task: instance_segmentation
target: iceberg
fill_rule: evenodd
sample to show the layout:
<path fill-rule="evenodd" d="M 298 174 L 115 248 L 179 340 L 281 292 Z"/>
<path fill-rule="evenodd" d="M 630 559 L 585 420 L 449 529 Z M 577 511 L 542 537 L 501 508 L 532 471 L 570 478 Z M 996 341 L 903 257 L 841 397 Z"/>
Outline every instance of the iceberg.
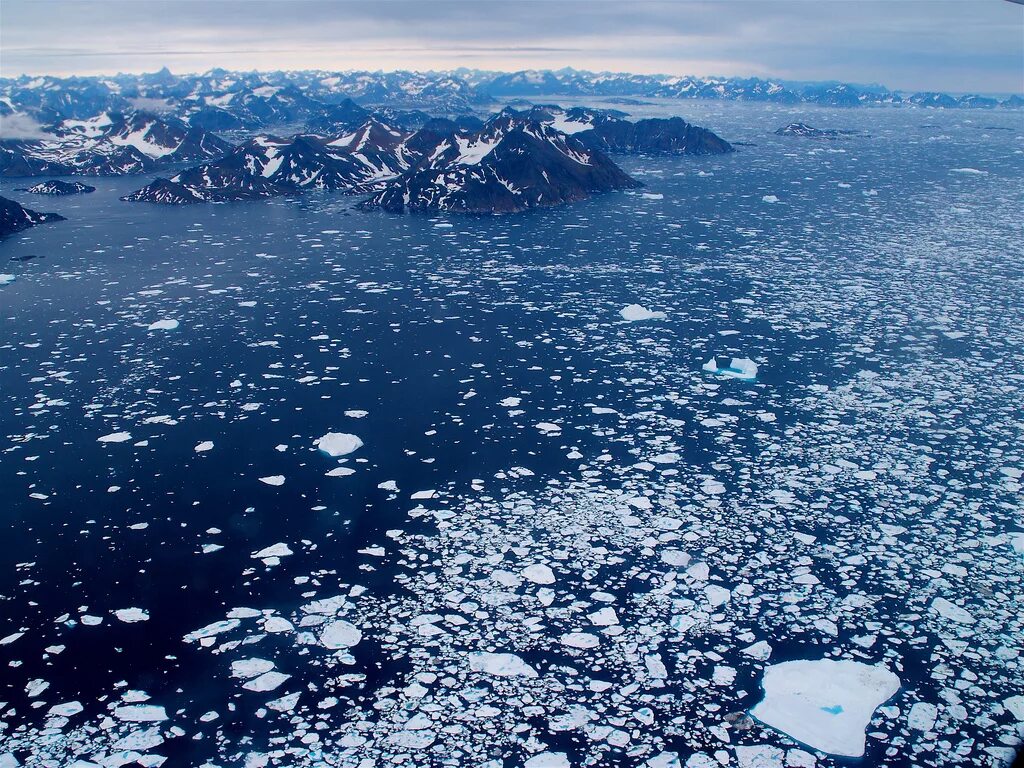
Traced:
<path fill-rule="evenodd" d="M 620 315 L 625 322 L 633 322 L 651 320 L 659 320 L 666 319 L 667 315 L 663 312 L 650 310 L 638 304 L 629 304 L 620 311 Z"/>
<path fill-rule="evenodd" d="M 710 373 L 726 377 L 739 379 L 746 381 L 755 381 L 758 371 L 758 366 L 755 362 L 748 358 L 732 358 L 728 366 L 723 367 L 719 366 L 715 357 L 711 357 L 707 362 L 703 364 L 702 369 Z"/>
<path fill-rule="evenodd" d="M 329 432 L 316 440 L 316 447 L 321 451 L 332 457 L 339 457 L 347 455 L 357 450 L 363 445 L 363 441 L 357 436 L 353 434 Z"/>
<path fill-rule="evenodd" d="M 876 708 L 893 696 L 901 686 L 899 677 L 881 664 L 872 665 L 846 660 L 819 659 L 783 662 L 766 668 L 763 679 L 764 697 L 749 713 L 756 719 L 815 749 L 835 755 L 860 758 L 865 752 L 865 731 Z"/>

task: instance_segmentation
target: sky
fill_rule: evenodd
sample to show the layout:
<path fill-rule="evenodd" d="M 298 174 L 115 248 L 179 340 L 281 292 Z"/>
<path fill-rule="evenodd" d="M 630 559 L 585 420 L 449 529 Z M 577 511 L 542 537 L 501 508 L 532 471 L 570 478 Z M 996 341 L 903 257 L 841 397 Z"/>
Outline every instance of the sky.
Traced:
<path fill-rule="evenodd" d="M 689 75 L 751 76 L 883 84 L 895 89 L 1009 94 L 1024 92 L 1024 6 L 1005 0 L 683 0 L 652 2 L 645 0 L 143 0 L 1 0 L 0 5 L 0 76 L 94 74 L 154 71 L 165 65 L 176 73 L 199 72 L 209 69 L 449 69 L 461 67 L 508 71 L 569 66 L 588 70 Z"/>

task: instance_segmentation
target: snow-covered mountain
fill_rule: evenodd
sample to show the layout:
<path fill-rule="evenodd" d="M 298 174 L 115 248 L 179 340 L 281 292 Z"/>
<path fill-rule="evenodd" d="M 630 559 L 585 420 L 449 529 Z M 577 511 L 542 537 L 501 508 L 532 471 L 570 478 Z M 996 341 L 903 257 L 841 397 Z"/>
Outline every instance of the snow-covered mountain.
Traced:
<path fill-rule="evenodd" d="M 509 110 L 494 117 L 478 132 L 455 134 L 444 137 L 418 166 L 390 182 L 362 205 L 368 208 L 380 208 L 391 212 L 412 211 L 446 211 L 462 213 L 505 213 L 556 205 L 583 199 L 599 192 L 632 188 L 640 186 L 602 153 L 547 124 L 523 116 Z"/>
<path fill-rule="evenodd" d="M 354 130 L 327 138 L 303 134 L 286 139 L 268 135 L 257 136 L 237 148 L 222 159 L 183 171 L 169 179 L 158 179 L 152 184 L 124 198 L 128 200 L 165 203 L 216 202 L 270 197 L 309 188 L 338 190 L 353 193 L 370 191 L 382 182 L 395 177 L 418 159 L 418 155 L 409 156 L 406 144 L 412 132 L 395 129 L 375 119 L 371 119 Z"/>
<path fill-rule="evenodd" d="M 503 212 L 569 202 L 599 191 L 632 187 L 637 185 L 601 152 L 550 126 L 508 109 L 474 131 L 454 121 L 437 120 L 415 131 L 397 129 L 372 118 L 354 130 L 330 137 L 299 135 L 286 139 L 270 136 L 257 136 L 220 160 L 180 172 L 169 179 L 160 179 L 127 196 L 125 200 L 175 204 L 248 200 L 292 193 L 311 188 L 334 190 L 352 194 L 374 193 L 366 205 L 391 210 L 454 210 L 466 212 Z"/>
<path fill-rule="evenodd" d="M 151 172 L 163 167 L 203 160 L 223 155 L 231 146 L 211 133 L 188 125 L 177 119 L 135 111 L 124 114 L 104 112 L 87 119 L 65 119 L 50 128 L 47 138 L 18 140 L 14 139 L 0 141 L 0 176 L 77 175 L 121 175 Z"/>
<path fill-rule="evenodd" d="M 34 226 L 41 223 L 64 220 L 62 216 L 55 213 L 42 213 L 25 208 L 15 201 L 0 196 L 0 237 L 6 236 Z"/>
<path fill-rule="evenodd" d="M 615 110 L 599 110 L 579 107 L 566 110 L 556 106 L 536 106 L 520 114 L 528 119 L 535 120 L 576 138 L 591 148 L 614 153 L 643 154 L 689 154 L 696 155 L 721 154 L 733 151 L 732 146 L 709 130 L 690 124 L 678 117 L 665 119 L 654 118 L 631 121 L 624 118 L 624 114 Z"/>

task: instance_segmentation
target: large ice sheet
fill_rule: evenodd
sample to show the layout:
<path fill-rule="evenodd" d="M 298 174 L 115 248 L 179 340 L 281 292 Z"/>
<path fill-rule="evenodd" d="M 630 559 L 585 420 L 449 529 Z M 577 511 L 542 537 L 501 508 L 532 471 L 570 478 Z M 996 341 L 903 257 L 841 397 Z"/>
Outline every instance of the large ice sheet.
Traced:
<path fill-rule="evenodd" d="M 865 752 L 865 730 L 876 708 L 893 696 L 900 687 L 900 678 L 882 665 L 872 665 L 846 660 L 819 659 L 783 662 L 766 668 L 763 680 L 765 698 L 750 711 L 759 720 L 816 749 L 836 755 L 859 757 Z"/>

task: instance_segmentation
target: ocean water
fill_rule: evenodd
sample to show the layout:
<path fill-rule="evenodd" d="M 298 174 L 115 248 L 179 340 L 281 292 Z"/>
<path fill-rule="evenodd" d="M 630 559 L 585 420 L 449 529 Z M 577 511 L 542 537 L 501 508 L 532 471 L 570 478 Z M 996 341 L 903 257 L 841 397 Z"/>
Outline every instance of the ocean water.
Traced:
<path fill-rule="evenodd" d="M 0 242 L 0 328 L 0 765 L 73 765 L 383 766 L 814 765 L 850 764 L 751 716 L 768 666 L 792 660 L 849 659 L 897 674 L 900 688 L 866 723 L 865 765 L 1005 765 L 1022 733 L 1024 523 L 1021 476 L 1024 465 L 1024 122 L 1019 112 L 870 109 L 848 111 L 697 102 L 682 107 L 686 117 L 740 144 L 733 155 L 705 158 L 618 158 L 646 187 L 561 208 L 503 217 L 400 216 L 354 211 L 355 198 L 320 193 L 253 203 L 166 208 L 118 201 L 148 179 L 95 179 L 96 194 L 50 200 L 16 191 L 24 182 L 3 180 L 0 194 L 68 218 Z M 773 136 L 773 130 L 795 120 L 865 133 L 839 142 Z M 760 367 L 753 383 L 703 372 L 710 356 L 750 358 Z M 341 459 L 316 450 L 316 440 L 329 432 L 357 434 L 364 445 Z M 666 318 L 624 323 L 619 311 L 636 303 Z M 623 107 L 637 116 L 680 111 L 680 104 Z M 844 708 L 829 698 L 820 708 L 839 717 Z"/>

